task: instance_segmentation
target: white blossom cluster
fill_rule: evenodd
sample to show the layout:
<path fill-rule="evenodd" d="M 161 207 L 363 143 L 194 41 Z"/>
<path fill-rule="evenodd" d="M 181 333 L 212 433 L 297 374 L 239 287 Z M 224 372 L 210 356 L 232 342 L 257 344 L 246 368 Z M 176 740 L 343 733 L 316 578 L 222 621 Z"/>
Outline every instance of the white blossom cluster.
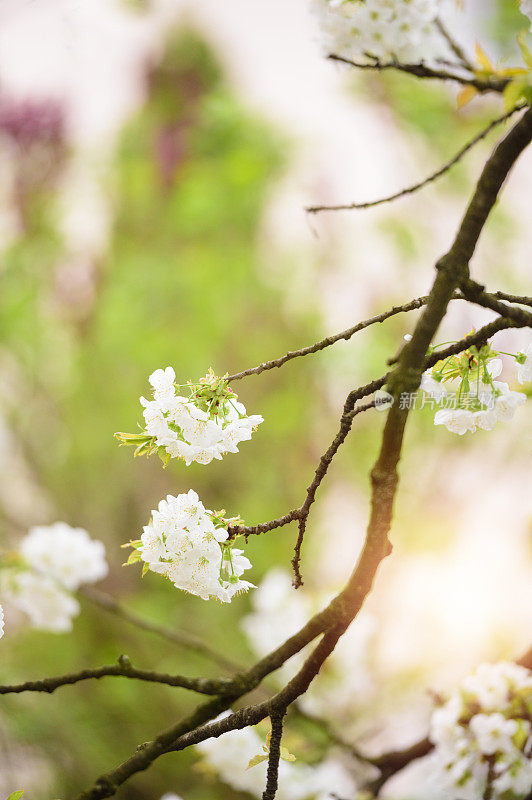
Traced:
<path fill-rule="evenodd" d="M 144 562 L 145 568 L 168 578 L 177 588 L 204 599 L 215 598 L 223 602 L 230 602 L 234 595 L 247 591 L 254 586 L 240 577 L 251 565 L 241 550 L 234 548 L 227 542 L 228 536 L 227 524 L 232 521 L 222 519 L 221 512 L 215 513 L 206 509 L 196 493 L 191 490 L 176 497 L 170 495 L 159 503 L 158 509 L 153 511 L 150 522 L 144 529 L 140 540 L 130 543 L 134 549 L 127 563 Z"/>
<path fill-rule="evenodd" d="M 496 380 L 502 371 L 503 365 L 501 358 L 482 357 L 482 351 L 472 356 L 473 361 L 470 367 L 470 353 L 446 361 L 443 366 L 438 365 L 424 374 L 421 383 L 421 389 L 443 407 L 435 413 L 434 425 L 443 425 L 451 432 L 461 436 L 469 432 L 473 433 L 479 430 L 491 431 L 499 421 L 508 421 L 512 419 L 517 408 L 526 402 L 527 397 L 524 393 L 511 390 L 508 383 Z M 527 352 L 515 355 L 518 367 L 518 381 L 524 383 L 532 378 L 532 345 L 528 346 Z M 455 387 L 459 380 L 458 389 L 450 394 L 445 384 Z"/>
<path fill-rule="evenodd" d="M 4 634 L 4 613 L 2 605 L 0 605 L 0 638 L 2 638 Z"/>
<path fill-rule="evenodd" d="M 238 453 L 238 443 L 251 439 L 253 431 L 264 419 L 259 415 L 247 415 L 246 408 L 238 400 L 223 378 L 217 378 L 211 371 L 195 385 L 191 386 L 191 397 L 176 395 L 175 372 L 170 366 L 156 371 L 148 377 L 153 390 L 153 399 L 139 398 L 144 410 L 145 429 L 148 439 L 141 443 L 136 452 L 153 452 L 153 447 L 162 448 L 162 457 L 183 459 L 187 466 L 194 462 L 206 465 L 214 459 L 220 460 L 227 453 Z M 117 436 L 127 443 L 127 434 Z"/>
<path fill-rule="evenodd" d="M 21 542 L 20 553 L 27 564 L 36 571 L 44 573 L 69 590 L 76 591 L 83 583 L 94 583 L 106 576 L 108 569 L 103 542 L 91 539 L 86 529 L 74 528 L 63 522 L 57 522 L 49 526 L 37 526 L 31 529 L 28 534 Z"/>
<path fill-rule="evenodd" d="M 529 794 L 532 784 L 532 672 L 513 663 L 482 664 L 473 675 L 466 677 L 456 691 L 432 715 L 430 737 L 433 744 L 442 782 L 454 800 L 478 800 L 483 797 L 492 800 L 520 800 Z"/>
<path fill-rule="evenodd" d="M 326 51 L 352 59 L 366 61 L 372 57 L 385 61 L 396 60 L 403 63 L 418 62 L 439 54 L 442 44 L 442 39 L 435 24 L 440 4 L 438 0 L 312 0 L 312 8 L 317 15 Z"/>
<path fill-rule="evenodd" d="M 3 594 L 10 603 L 28 616 L 34 627 L 54 632 L 66 632 L 72 629 L 72 620 L 79 612 L 79 604 L 71 592 L 76 591 L 82 584 L 95 582 L 106 576 L 108 570 L 104 546 L 101 542 L 93 540 L 85 530 L 71 527 L 62 521 L 49 526 L 39 526 L 31 529 L 20 545 L 17 564 L 2 570 L 1 583 Z"/>
<path fill-rule="evenodd" d="M 263 761 L 249 768 L 249 763 L 256 756 L 264 752 L 264 742 L 254 728 L 247 728 L 240 730 L 230 731 L 217 738 L 209 739 L 196 746 L 208 764 L 217 774 L 219 778 L 233 789 L 240 792 L 246 792 L 257 798 L 262 797 L 266 780 L 267 761 Z M 353 780 L 339 761 L 331 758 L 313 766 L 306 764 L 281 760 L 279 764 L 279 785 L 275 800 L 329 800 L 331 796 L 352 797 L 356 791 Z M 217 719 L 226 716 L 231 712 L 227 712 Z"/>

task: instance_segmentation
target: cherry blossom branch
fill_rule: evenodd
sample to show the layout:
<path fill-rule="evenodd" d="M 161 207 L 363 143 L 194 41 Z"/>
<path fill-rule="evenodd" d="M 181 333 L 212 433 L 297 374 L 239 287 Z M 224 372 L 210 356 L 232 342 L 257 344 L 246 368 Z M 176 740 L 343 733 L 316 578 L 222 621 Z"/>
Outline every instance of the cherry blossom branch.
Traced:
<path fill-rule="evenodd" d="M 26 692 L 42 692 L 51 694 L 58 688 L 92 679 L 100 679 L 106 677 L 115 676 L 178 687 L 209 695 L 218 695 L 223 694 L 225 686 L 229 685 L 230 681 L 213 680 L 202 678 L 190 678 L 179 675 L 173 675 L 137 669 L 132 666 L 127 656 L 120 656 L 117 664 L 104 666 L 92 669 L 86 669 L 76 672 L 60 676 L 25 682 L 20 684 L 0 686 L 0 695 L 15 694 Z"/>
<path fill-rule="evenodd" d="M 283 730 L 283 719 L 286 709 L 282 709 L 278 712 L 271 715 L 271 735 L 268 761 L 266 786 L 261 800 L 274 800 L 277 792 L 278 784 L 279 766 L 281 754 L 281 742 Z"/>
<path fill-rule="evenodd" d="M 335 54 L 331 54 L 326 57 L 330 60 L 348 65 L 358 69 L 382 72 L 391 70 L 405 73 L 421 79 L 448 81 L 456 82 L 464 86 L 471 86 L 481 93 L 491 92 L 502 93 L 510 81 L 506 78 L 492 77 L 481 78 L 477 76 L 473 77 L 465 77 L 456 73 L 445 70 L 432 68 L 423 63 L 406 64 L 395 61 L 383 62 L 375 58 L 370 62 L 357 62 L 351 59 Z"/>
<path fill-rule="evenodd" d="M 466 54 L 462 46 L 456 41 L 440 18 L 437 18 L 435 22 L 436 26 L 450 47 L 452 51 L 461 63 L 464 69 L 474 72 L 475 67 Z"/>
<path fill-rule="evenodd" d="M 461 289 L 466 299 L 473 303 L 489 309 L 495 312 L 501 316 L 512 320 L 525 326 L 532 326 L 532 312 L 526 310 L 500 301 L 492 294 L 486 292 L 484 286 L 469 279 L 461 283 Z"/>
<path fill-rule="evenodd" d="M 315 499 L 316 492 L 335 454 L 349 433 L 354 416 L 375 406 L 374 402 L 354 408 L 355 403 L 381 389 L 386 385 L 392 373 L 389 372 L 369 383 L 350 392 L 345 402 L 339 430 L 326 452 L 321 458 L 313 480 L 307 490 L 306 498 L 302 505 L 280 517 L 254 526 L 233 526 L 229 528 L 230 540 L 241 534 L 246 537 L 262 534 L 285 526 L 296 520 L 307 519 L 309 510 Z M 532 327 L 532 316 L 518 315 L 518 319 L 514 319 L 510 311 L 511 316 L 498 318 L 449 346 L 435 351 L 425 359 L 423 371 L 431 368 L 440 361 L 464 351 L 475 345 L 480 345 L 502 330 L 516 327 Z M 399 358 L 395 357 L 388 363 L 395 364 Z"/>
<path fill-rule="evenodd" d="M 437 170 L 421 181 L 392 194 L 373 201 L 363 202 L 353 202 L 345 204 L 329 205 L 318 205 L 307 207 L 306 212 L 314 214 L 327 211 L 352 210 L 362 210 L 383 205 L 413 194 L 442 177 L 464 158 L 467 153 L 488 136 L 492 130 L 510 118 L 516 113 L 524 109 L 526 105 L 520 105 L 494 120 L 472 139 L 450 160 Z"/>
<path fill-rule="evenodd" d="M 241 729 L 287 707 L 306 691 L 341 636 L 356 617 L 372 587 L 380 564 L 392 552 L 389 536 L 398 481 L 398 467 L 409 410 L 394 402 L 387 414 L 379 455 L 371 473 L 371 511 L 364 544 L 357 563 L 345 588 L 323 611 L 316 615 L 297 633 L 243 676 L 233 697 L 218 698 L 200 707 L 190 716 L 139 749 L 131 758 L 98 779 L 92 788 L 78 796 L 77 800 L 99 800 L 111 796 L 134 774 L 147 768 L 166 751 L 179 750 L 231 730 Z M 516 160 L 532 139 L 532 110 L 529 110 L 498 145 L 486 164 L 452 246 L 436 265 L 437 273 L 424 310 L 410 339 L 399 355 L 397 365 L 387 380 L 387 385 L 394 399 L 417 390 L 427 363 L 426 353 L 457 288 L 468 277 L 469 263 L 481 233 L 506 178 Z M 227 708 L 231 701 L 244 694 L 279 664 L 322 633 L 323 637 L 295 677 L 269 701 L 242 709 L 221 720 L 205 725 L 206 721 Z M 359 400 L 355 389 L 348 398 L 346 406 Z M 492 324 L 519 325 L 514 320 L 501 319 Z"/>
<path fill-rule="evenodd" d="M 306 347 L 294 351 L 290 351 L 279 358 L 264 362 L 257 366 L 228 376 L 227 381 L 234 381 L 275 368 L 279 368 L 292 359 L 305 356 L 322 350 L 342 340 L 348 340 L 356 333 L 376 323 L 381 323 L 398 314 L 418 309 L 425 305 L 427 301 L 427 296 L 415 299 L 400 306 L 396 306 L 389 310 L 359 323 L 339 333 L 335 334 Z"/>
<path fill-rule="evenodd" d="M 99 607 L 115 615 L 140 629 L 157 635 L 174 644 L 197 652 L 205 656 L 223 668 L 232 672 L 239 671 L 240 665 L 224 656 L 192 634 L 167 627 L 146 619 L 126 609 L 110 595 L 94 588 L 86 586 L 80 589 L 79 593 L 85 598 Z"/>
<path fill-rule="evenodd" d="M 495 297 L 499 299 L 508 301 L 508 302 L 531 306 L 532 308 L 532 297 L 522 296 L 509 294 L 501 291 L 494 292 Z"/>

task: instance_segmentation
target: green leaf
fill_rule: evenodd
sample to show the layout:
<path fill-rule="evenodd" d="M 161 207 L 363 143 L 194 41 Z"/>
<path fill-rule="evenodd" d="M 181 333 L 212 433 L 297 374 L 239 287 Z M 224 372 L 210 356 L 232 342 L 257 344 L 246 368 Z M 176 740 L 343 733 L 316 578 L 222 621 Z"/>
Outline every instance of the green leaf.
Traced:
<path fill-rule="evenodd" d="M 144 563 L 142 569 L 142 577 L 144 577 L 149 570 L 149 565 L 148 563 Z"/>
<path fill-rule="evenodd" d="M 514 107 L 521 98 L 525 89 L 527 88 L 526 82 L 522 80 L 513 80 L 508 83 L 503 92 L 503 96 L 505 108 L 509 111 Z"/>
<path fill-rule="evenodd" d="M 250 760 L 246 769 L 249 769 L 267 760 L 268 759 L 268 755 L 263 755 L 259 754 L 250 759 Z"/>
<path fill-rule="evenodd" d="M 168 464 L 171 458 L 170 454 L 166 451 L 164 447 L 160 446 L 158 449 L 158 454 L 163 464 L 164 469 Z"/>
<path fill-rule="evenodd" d="M 127 560 L 124 565 L 125 566 L 131 565 L 136 563 L 142 560 L 140 554 L 138 550 L 133 550 L 130 554 Z"/>
<path fill-rule="evenodd" d="M 8 800 L 19 800 L 23 797 L 24 793 L 24 789 L 20 789 L 13 792 L 5 799 Z"/>
<path fill-rule="evenodd" d="M 296 761 L 296 756 L 291 753 L 288 749 L 283 746 L 281 746 L 280 751 L 280 757 L 283 761 L 292 762 Z"/>

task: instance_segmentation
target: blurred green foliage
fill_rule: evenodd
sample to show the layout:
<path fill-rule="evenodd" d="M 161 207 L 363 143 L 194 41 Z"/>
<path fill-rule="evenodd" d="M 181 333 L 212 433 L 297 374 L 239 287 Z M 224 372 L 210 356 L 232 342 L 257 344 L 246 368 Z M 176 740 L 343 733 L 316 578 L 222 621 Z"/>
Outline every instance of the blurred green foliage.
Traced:
<path fill-rule="evenodd" d="M 220 373 L 242 369 L 286 350 L 286 342 L 306 344 L 316 332 L 310 318 L 287 322 L 282 311 L 282 290 L 269 289 L 260 281 L 256 243 L 258 222 L 273 180 L 281 173 L 283 142 L 260 121 L 250 117 L 233 97 L 206 47 L 194 35 L 180 35 L 170 43 L 163 62 L 147 73 L 148 100 L 142 112 L 127 127 L 107 185 L 117 216 L 108 257 L 100 265 L 94 302 L 80 313 L 64 304 L 57 291 L 57 266 L 63 256 L 51 203 L 32 214 L 25 234 L 6 252 L 0 300 L 0 333 L 3 351 L 10 352 L 26 402 L 11 409 L 11 421 L 37 479 L 53 503 L 53 516 L 84 527 L 105 541 L 112 570 L 105 587 L 146 616 L 195 632 L 237 659 L 246 653 L 237 622 L 248 601 L 244 597 L 226 608 L 189 598 L 153 575 L 141 581 L 138 569 L 123 570 L 121 543 L 137 535 L 162 496 L 195 487 L 207 506 L 241 514 L 252 522 L 278 515 L 298 501 L 309 477 L 304 441 L 312 409 L 312 375 L 309 362 L 295 363 L 287 374 L 255 378 L 234 387 L 251 412 L 262 412 L 268 424 L 235 456 L 206 468 L 172 463 L 164 472 L 158 460 L 133 459 L 131 450 L 119 449 L 112 433 L 134 428 L 142 416 L 138 396 L 148 392 L 147 375 L 157 367 L 173 364 L 180 379 L 199 378 L 211 365 Z M 29 800 L 69 795 L 183 714 L 196 698 L 124 680 L 79 686 L 73 694 L 8 698 L 1 715 L 18 741 L 37 747 L 54 767 L 53 782 Z M 22 675 L 50 674 L 112 661 L 125 651 L 137 665 L 184 673 L 217 671 L 205 661 L 98 611 L 85 601 L 73 635 L 54 636 L 22 627 L 2 654 L 1 679 L 6 681 Z M 163 759 L 157 769 L 141 777 L 118 796 L 151 800 L 172 789 L 193 800 L 210 798 L 209 781 L 199 791 L 191 767 L 193 752 L 178 759 Z M 288 558 L 294 537 L 287 531 L 249 544 L 256 582 L 271 561 Z M 18 537 L 7 525 L 8 543 Z"/>

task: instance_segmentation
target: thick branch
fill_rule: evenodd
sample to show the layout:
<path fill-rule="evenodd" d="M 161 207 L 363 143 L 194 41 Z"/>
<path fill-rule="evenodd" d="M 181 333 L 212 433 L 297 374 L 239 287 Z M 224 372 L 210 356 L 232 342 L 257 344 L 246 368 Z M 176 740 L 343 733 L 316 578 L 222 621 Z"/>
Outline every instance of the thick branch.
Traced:
<path fill-rule="evenodd" d="M 530 306 L 532 307 L 532 297 L 522 296 L 509 294 L 501 291 L 498 291 L 493 294 L 496 298 L 507 301 L 513 303 Z"/>
<path fill-rule="evenodd" d="M 413 194 L 442 177 L 448 172 L 471 150 L 479 143 L 488 136 L 493 129 L 524 108 L 525 106 L 521 105 L 506 113 L 493 121 L 470 141 L 450 160 L 437 170 L 421 181 L 388 196 L 373 201 L 331 205 L 318 205 L 307 207 L 306 211 L 313 214 L 325 211 L 352 210 L 363 210 L 379 206 Z"/>
<path fill-rule="evenodd" d="M 286 710 L 282 710 L 271 715 L 271 733 L 266 786 L 261 800 L 275 800 L 278 786 L 279 765 L 281 754 L 281 742 L 283 730 L 283 717 Z"/>

